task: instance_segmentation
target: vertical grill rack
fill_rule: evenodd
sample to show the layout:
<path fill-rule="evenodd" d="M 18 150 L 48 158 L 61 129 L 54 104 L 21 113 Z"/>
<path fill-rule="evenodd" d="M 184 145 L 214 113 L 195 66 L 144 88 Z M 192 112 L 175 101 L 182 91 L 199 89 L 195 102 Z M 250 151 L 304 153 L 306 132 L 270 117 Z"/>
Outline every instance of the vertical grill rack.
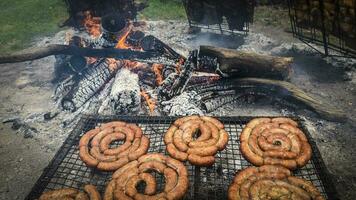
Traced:
<path fill-rule="evenodd" d="M 354 0 L 288 0 L 289 13 L 292 31 L 294 36 L 318 52 L 325 56 L 345 57 L 356 58 L 356 1 Z M 345 7 L 344 2 L 350 2 L 349 4 L 354 7 Z"/>

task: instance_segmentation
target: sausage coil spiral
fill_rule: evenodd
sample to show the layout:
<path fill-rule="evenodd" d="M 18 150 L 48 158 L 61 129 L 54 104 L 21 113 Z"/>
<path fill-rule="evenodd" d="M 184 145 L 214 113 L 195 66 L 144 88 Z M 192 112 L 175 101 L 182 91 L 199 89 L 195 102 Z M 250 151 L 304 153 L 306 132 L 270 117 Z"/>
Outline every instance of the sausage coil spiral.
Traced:
<path fill-rule="evenodd" d="M 85 185 L 84 190 L 84 192 L 78 191 L 77 189 L 71 188 L 66 188 L 53 190 L 45 192 L 40 196 L 39 200 L 101 200 L 101 197 L 95 186 L 91 185 Z"/>
<path fill-rule="evenodd" d="M 273 165 L 266 165 L 259 167 L 249 167 L 243 170 L 236 175 L 232 183 L 229 187 L 228 194 L 228 200 L 247 200 L 252 199 L 256 200 L 263 199 L 284 199 L 299 200 L 303 199 L 320 200 L 324 200 L 324 197 L 320 193 L 316 187 L 310 182 L 300 178 L 291 175 L 291 173 L 288 169 L 281 166 Z"/>
<path fill-rule="evenodd" d="M 79 155 L 82 161 L 89 167 L 95 167 L 100 170 L 107 171 L 113 171 L 147 153 L 149 146 L 149 139 L 142 134 L 142 130 L 136 125 L 119 121 L 115 121 L 104 124 L 97 128 L 91 130 L 84 134 L 80 140 L 79 145 Z M 124 143 L 115 148 L 110 148 L 110 144 L 114 141 L 118 141 L 124 139 Z"/>
<path fill-rule="evenodd" d="M 138 160 L 132 161 L 114 172 L 112 179 L 107 186 L 105 191 L 104 200 L 146 200 L 155 199 L 166 200 L 181 199 L 185 194 L 188 189 L 189 183 L 187 169 L 180 161 L 157 153 L 149 154 L 141 156 Z M 152 170 L 165 176 L 165 186 L 162 192 L 157 193 L 157 184 L 154 176 L 150 173 Z M 140 182 L 144 182 L 146 186 L 143 194 L 137 191 L 136 187 Z"/>
<path fill-rule="evenodd" d="M 177 119 L 170 127 L 166 133 L 164 139 L 169 155 L 176 159 L 183 161 L 188 160 L 191 164 L 199 166 L 209 166 L 215 163 L 215 154 L 219 151 L 223 150 L 226 146 L 228 142 L 229 137 L 228 133 L 224 129 L 224 125 L 218 120 L 214 118 L 206 116 L 189 116 Z M 194 139 L 199 133 L 200 135 L 195 139 Z"/>
<path fill-rule="evenodd" d="M 250 121 L 244 128 L 240 137 L 241 144 L 240 148 L 243 155 L 248 161 L 257 166 L 272 164 L 278 164 L 290 169 L 295 169 L 298 167 L 303 167 L 310 160 L 312 152 L 311 147 L 304 133 L 298 128 L 298 124 L 294 121 L 288 118 L 257 118 Z"/>

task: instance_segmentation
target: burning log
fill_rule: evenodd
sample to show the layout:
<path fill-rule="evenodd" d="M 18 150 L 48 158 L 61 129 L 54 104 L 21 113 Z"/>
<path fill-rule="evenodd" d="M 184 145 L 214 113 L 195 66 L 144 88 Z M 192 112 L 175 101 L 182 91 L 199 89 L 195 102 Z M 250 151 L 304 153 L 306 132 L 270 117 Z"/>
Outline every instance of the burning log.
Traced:
<path fill-rule="evenodd" d="M 193 72 L 196 68 L 198 52 L 195 50 L 191 52 L 190 53 L 187 60 L 184 64 L 183 70 L 179 73 L 179 75 L 176 73 L 172 73 L 164 80 L 160 86 L 159 91 L 160 97 L 161 97 L 166 100 L 170 99 L 173 97 L 182 93 L 187 85 L 191 77 Z"/>
<path fill-rule="evenodd" d="M 283 79 L 288 79 L 291 73 L 291 64 L 293 59 L 289 57 L 279 57 L 263 55 L 258 54 L 251 52 L 246 52 L 238 51 L 230 49 L 208 46 L 201 46 L 199 54 L 200 59 L 200 63 L 197 70 L 200 71 L 213 72 L 217 71 L 221 75 L 225 77 L 253 77 L 260 78 Z"/>
<path fill-rule="evenodd" d="M 100 90 L 112 77 L 115 71 L 109 68 L 110 63 L 109 63 L 108 59 L 102 59 L 97 61 L 93 66 L 88 68 L 82 73 L 80 81 L 78 83 L 77 87 L 73 88 L 62 100 L 61 104 L 63 109 L 67 110 L 74 111 L 84 104 Z"/>
<path fill-rule="evenodd" d="M 126 114 L 136 112 L 139 110 L 141 102 L 140 89 L 139 84 L 139 80 L 138 75 L 131 72 L 127 69 L 123 68 L 117 73 L 109 96 L 110 100 L 111 109 L 117 114 Z"/>

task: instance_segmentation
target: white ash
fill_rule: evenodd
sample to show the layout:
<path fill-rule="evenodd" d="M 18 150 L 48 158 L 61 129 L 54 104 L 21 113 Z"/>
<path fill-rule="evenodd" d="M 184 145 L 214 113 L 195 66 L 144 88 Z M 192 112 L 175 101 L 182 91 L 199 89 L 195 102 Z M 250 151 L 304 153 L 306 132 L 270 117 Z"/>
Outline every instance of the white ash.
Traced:
<path fill-rule="evenodd" d="M 204 113 L 202 109 L 200 108 L 199 103 L 200 105 L 200 100 L 195 91 L 190 92 L 186 91 L 179 95 L 174 97 L 170 100 L 161 102 L 163 112 L 164 112 L 170 116 L 188 115 L 192 115 L 196 114 L 199 115 L 203 115 Z"/>
<path fill-rule="evenodd" d="M 188 55 L 189 51 L 193 49 L 191 48 L 189 39 L 194 36 L 188 34 L 189 25 L 185 22 L 187 21 L 177 21 L 172 20 L 168 21 L 147 21 L 147 27 L 142 31 L 147 35 L 152 35 L 158 38 L 162 41 L 168 45 L 178 53 L 182 55 Z"/>
<path fill-rule="evenodd" d="M 125 68 L 118 71 L 114 80 L 111 90 L 109 98 L 110 98 L 110 103 L 111 109 L 115 111 L 116 114 L 125 114 L 138 112 L 141 102 L 140 90 L 139 83 L 139 79 L 138 75 Z"/>

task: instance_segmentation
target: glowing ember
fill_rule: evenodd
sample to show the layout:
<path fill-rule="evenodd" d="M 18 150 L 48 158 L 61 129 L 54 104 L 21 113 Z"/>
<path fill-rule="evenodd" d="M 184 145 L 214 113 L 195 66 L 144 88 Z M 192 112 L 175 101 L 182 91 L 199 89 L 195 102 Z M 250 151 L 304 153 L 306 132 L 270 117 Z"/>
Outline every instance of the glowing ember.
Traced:
<path fill-rule="evenodd" d="M 184 58 L 180 58 L 178 62 L 175 66 L 178 74 L 181 72 L 182 66 L 183 65 L 185 61 Z"/>
<path fill-rule="evenodd" d="M 141 89 L 141 94 L 144 98 L 148 106 L 151 113 L 154 111 L 156 105 L 156 101 L 152 98 L 150 98 L 150 97 L 146 91 L 142 90 Z"/>
<path fill-rule="evenodd" d="M 97 61 L 97 58 L 93 57 L 86 57 L 87 61 L 88 64 L 92 64 Z"/>
<path fill-rule="evenodd" d="M 159 85 L 161 85 L 163 81 L 162 72 L 162 70 L 164 66 L 163 64 L 153 64 L 152 67 L 152 69 L 156 76 L 156 83 Z"/>
<path fill-rule="evenodd" d="M 114 71 L 118 68 L 119 64 L 117 63 L 120 62 L 113 58 L 107 58 L 108 64 L 108 66 L 111 72 L 112 71 L 113 72 Z"/>
<path fill-rule="evenodd" d="M 101 19 L 98 17 L 93 17 L 90 11 L 87 11 L 83 13 L 85 17 L 83 21 L 83 25 L 88 33 L 92 36 L 95 37 L 99 37 L 101 34 L 101 28 L 100 23 Z"/>

